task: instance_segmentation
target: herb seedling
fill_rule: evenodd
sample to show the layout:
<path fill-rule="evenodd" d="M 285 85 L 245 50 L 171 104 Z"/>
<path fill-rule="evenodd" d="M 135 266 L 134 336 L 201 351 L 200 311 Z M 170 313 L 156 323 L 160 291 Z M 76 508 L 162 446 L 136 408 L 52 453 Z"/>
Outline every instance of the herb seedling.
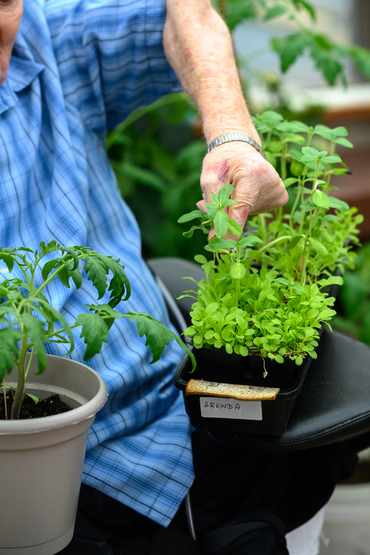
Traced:
<path fill-rule="evenodd" d="M 205 249 L 213 254 L 211 261 L 201 254 L 195 257 L 205 271 L 206 277 L 198 283 L 198 291 L 188 291 L 184 294 L 195 299 L 191 314 L 192 324 L 185 332 L 197 349 L 206 345 L 247 356 L 250 352 L 283 363 L 285 358 L 290 358 L 299 366 L 308 354 L 315 358 L 321 324 L 327 324 L 336 313 L 333 307 L 335 298 L 329 294 L 330 288 L 342 284 L 342 278 L 337 272 L 343 273 L 346 267 L 353 267 L 354 255 L 350 243 L 358 244 L 357 226 L 363 219 L 354 207 L 350 209 L 346 203 L 328 194 L 333 188 L 330 184 L 330 175 L 346 173 L 346 167 L 335 152 L 336 143 L 348 147 L 352 146 L 346 138 L 347 132 L 342 126 L 332 130 L 322 124 L 312 128 L 301 122 L 284 121 L 281 115 L 270 111 L 254 118 L 268 160 L 274 165 L 287 187 L 295 186 L 290 199 L 290 210 L 277 209 L 273 216 L 268 214 L 251 217 L 246 233 L 232 220 L 228 219 L 226 209 L 235 202 L 229 198 L 233 189 L 231 185 L 224 186 L 205 207 L 207 214 L 197 209 L 179 219 L 180 223 L 201 219 L 199 225 L 194 225 L 184 235 L 190 238 L 197 228 L 208 234 L 212 223 L 216 236 L 209 240 Z M 312 146 L 317 139 L 326 141 L 328 150 L 319 149 Z M 239 240 L 229 239 L 227 232 L 240 236 Z"/>
<path fill-rule="evenodd" d="M 151 349 L 153 356 L 152 363 L 158 361 L 165 347 L 173 339 L 194 358 L 188 348 L 177 335 L 149 315 L 141 312 L 129 312 L 125 315 L 113 309 L 121 302 L 129 299 L 131 288 L 123 266 L 120 261 L 83 246 L 63 247 L 53 241 L 47 244 L 41 242 L 39 252 L 26 248 L 0 248 L 0 258 L 7 266 L 9 273 L 13 273 L 14 265 L 18 266 L 20 278 L 8 278 L 0 283 L 0 382 L 4 382 L 5 375 L 11 372 L 14 363 L 18 368 L 17 387 L 14 396 L 11 418 L 17 419 L 25 394 L 25 385 L 29 369 L 29 363 L 26 368 L 26 353 L 31 350 L 30 362 L 33 355 L 37 356 L 39 373 L 45 372 L 47 361 L 44 343 L 64 343 L 69 345 L 68 356 L 74 349 L 74 339 L 72 330 L 77 327 L 81 327 L 81 335 L 86 345 L 83 361 L 87 361 L 100 352 L 103 342 L 107 342 L 109 330 L 116 319 L 125 318 L 136 322 L 139 335 L 146 336 L 146 343 Z M 46 296 L 46 287 L 57 277 L 66 288 L 70 287 L 71 279 L 77 289 L 82 285 L 81 265 L 94 286 L 100 300 L 107 291 L 111 293 L 108 303 L 85 305 L 90 311 L 78 315 L 76 321 L 70 325 L 62 314 L 54 308 Z M 44 261 L 46 256 L 48 260 L 43 265 L 40 278 L 40 264 Z M 56 252 L 61 252 L 62 256 L 50 258 Z M 110 272 L 113 276 L 108 285 L 107 276 Z"/>

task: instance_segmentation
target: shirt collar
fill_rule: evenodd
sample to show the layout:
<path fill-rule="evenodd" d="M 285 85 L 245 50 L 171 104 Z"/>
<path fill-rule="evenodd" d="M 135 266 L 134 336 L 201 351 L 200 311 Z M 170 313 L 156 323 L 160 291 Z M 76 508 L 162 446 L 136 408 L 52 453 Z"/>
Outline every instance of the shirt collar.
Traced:
<path fill-rule="evenodd" d="M 8 75 L 6 80 L 0 87 L 0 114 L 9 108 L 15 105 L 17 101 L 17 97 L 16 93 L 18 93 L 25 89 L 44 68 L 44 66 L 27 57 L 23 58 L 18 56 L 17 44 L 16 43 L 10 61 Z M 24 54 L 23 48 L 19 50 Z"/>

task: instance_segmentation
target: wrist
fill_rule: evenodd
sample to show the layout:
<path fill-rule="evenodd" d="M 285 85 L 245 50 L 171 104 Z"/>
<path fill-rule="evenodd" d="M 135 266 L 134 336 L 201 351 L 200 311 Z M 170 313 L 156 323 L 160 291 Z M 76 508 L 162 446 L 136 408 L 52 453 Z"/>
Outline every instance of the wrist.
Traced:
<path fill-rule="evenodd" d="M 247 134 L 234 131 L 233 132 L 222 134 L 218 136 L 208 144 L 206 155 L 210 152 L 215 148 L 223 144 L 233 142 L 240 142 L 245 143 L 249 145 L 255 149 L 255 150 L 264 157 L 266 157 L 259 141 L 255 140 Z"/>
<path fill-rule="evenodd" d="M 261 140 L 254 126 L 248 113 L 244 118 L 242 113 L 239 118 L 231 117 L 229 119 L 225 113 L 220 118 L 221 121 L 217 121 L 217 117 L 213 117 L 210 124 L 206 124 L 209 118 L 203 119 L 203 129 L 205 138 L 208 146 L 217 136 L 233 133 L 244 133 L 261 145 Z"/>

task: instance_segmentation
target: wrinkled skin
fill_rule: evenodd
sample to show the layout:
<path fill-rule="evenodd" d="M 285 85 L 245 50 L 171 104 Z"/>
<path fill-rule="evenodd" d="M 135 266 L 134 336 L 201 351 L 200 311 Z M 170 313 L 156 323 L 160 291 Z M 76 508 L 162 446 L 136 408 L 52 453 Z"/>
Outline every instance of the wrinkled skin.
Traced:
<path fill-rule="evenodd" d="M 288 194 L 283 183 L 275 169 L 254 148 L 246 143 L 238 142 L 232 142 L 218 146 L 204 157 L 201 179 L 201 186 L 203 193 L 203 199 L 196 204 L 202 211 L 205 203 L 212 202 L 211 192 L 217 193 L 225 184 L 235 185 L 231 198 L 239 204 L 231 206 L 227 209 L 229 217 L 233 219 L 243 228 L 248 215 L 259 214 L 282 206 L 288 201 Z"/>
<path fill-rule="evenodd" d="M 23 8 L 22 0 L 0 0 L 0 86 L 4 82 L 7 76 L 10 58 L 17 33 L 19 29 Z"/>

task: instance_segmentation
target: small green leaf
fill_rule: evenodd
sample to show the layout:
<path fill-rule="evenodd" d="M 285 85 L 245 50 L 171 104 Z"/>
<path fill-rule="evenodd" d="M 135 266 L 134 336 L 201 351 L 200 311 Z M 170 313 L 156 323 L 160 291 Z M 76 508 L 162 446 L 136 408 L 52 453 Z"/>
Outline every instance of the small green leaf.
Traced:
<path fill-rule="evenodd" d="M 202 229 L 198 226 L 193 226 L 187 231 L 182 233 L 182 235 L 186 238 L 191 238 L 193 235 L 195 230 L 200 229 Z"/>
<path fill-rule="evenodd" d="M 208 262 L 207 258 L 203 255 L 196 255 L 195 254 L 194 259 L 197 263 L 202 264 L 202 265 L 207 263 Z"/>
<path fill-rule="evenodd" d="M 351 142 L 344 138 L 337 138 L 335 141 L 335 143 L 348 148 L 353 148 L 353 144 Z"/>
<path fill-rule="evenodd" d="M 284 182 L 285 187 L 287 188 L 293 184 L 297 182 L 298 182 L 298 178 L 287 178 Z"/>
<path fill-rule="evenodd" d="M 230 276 L 234 279 L 241 279 L 245 276 L 246 272 L 246 270 L 245 266 L 241 263 L 235 263 L 231 265 L 230 270 Z"/>
<path fill-rule="evenodd" d="M 305 156 L 306 155 L 312 156 L 314 159 L 318 158 L 318 157 L 320 153 L 317 149 L 310 147 L 304 147 L 302 148 L 302 152 Z"/>
<path fill-rule="evenodd" d="M 234 185 L 228 184 L 221 188 L 216 198 L 216 199 L 221 206 L 224 207 L 225 202 L 228 200 L 232 193 L 234 189 Z M 233 203 L 235 202 L 234 200 Z"/>
<path fill-rule="evenodd" d="M 78 315 L 76 322 L 76 326 L 82 326 L 80 337 L 84 339 L 84 343 L 86 344 L 86 348 L 83 359 L 84 361 L 88 361 L 101 351 L 103 342 L 108 342 L 108 327 L 105 321 L 100 315 L 91 312 L 89 313 L 83 313 Z"/>
<path fill-rule="evenodd" d="M 290 241 L 290 248 L 293 249 L 294 249 L 296 245 L 305 237 L 303 234 L 293 237 Z"/>
<path fill-rule="evenodd" d="M 9 273 L 11 273 L 14 265 L 14 260 L 9 253 L 3 251 L 5 250 L 1 249 L 0 250 L 0 260 L 3 260 L 6 265 L 8 269 Z"/>
<path fill-rule="evenodd" d="M 233 349 L 231 345 L 227 343 L 226 342 L 225 349 L 228 354 L 232 354 L 233 353 Z"/>
<path fill-rule="evenodd" d="M 229 219 L 228 222 L 228 230 L 234 235 L 239 236 L 243 233 L 243 229 L 241 227 L 238 223 L 231 219 Z"/>
<path fill-rule="evenodd" d="M 239 245 L 241 248 L 252 247 L 260 243 L 264 244 L 264 241 L 260 238 L 256 236 L 251 235 L 247 235 L 247 236 L 242 238 L 239 242 Z"/>
<path fill-rule="evenodd" d="M 313 238 L 309 238 L 308 240 L 311 246 L 318 254 L 322 254 L 324 255 L 328 254 L 328 252 L 325 246 L 318 240 Z"/>
<path fill-rule="evenodd" d="M 336 315 L 336 311 L 328 308 L 326 308 L 320 312 L 319 317 L 321 319 L 330 319 L 334 316 Z"/>
<path fill-rule="evenodd" d="M 231 239 L 226 239 L 212 238 L 206 246 L 205 249 L 214 252 L 225 250 L 236 247 L 236 241 L 235 241 Z"/>
<path fill-rule="evenodd" d="M 88 279 L 92 281 L 94 286 L 97 290 L 99 299 L 102 298 L 105 293 L 107 286 L 107 275 L 108 271 L 101 262 L 94 257 L 87 253 L 83 256 L 84 264 L 84 270 L 88 275 Z"/>
<path fill-rule="evenodd" d="M 270 8 L 269 8 L 265 14 L 264 19 L 266 21 L 270 20 L 283 15 L 286 13 L 286 9 L 282 6 L 274 6 Z"/>
<path fill-rule="evenodd" d="M 322 159 L 322 163 L 325 165 L 333 164 L 342 162 L 341 161 L 341 158 L 338 156 L 326 156 L 326 157 Z"/>
<path fill-rule="evenodd" d="M 280 55 L 281 65 L 281 69 L 284 74 L 300 55 L 302 55 L 305 49 L 311 42 L 306 35 L 299 33 L 295 33 L 282 38 L 272 39 L 271 44 L 272 48 Z"/>
<path fill-rule="evenodd" d="M 276 127 L 277 130 L 280 130 L 284 132 L 291 133 L 308 133 L 310 128 L 309 127 L 309 126 L 304 123 L 300 121 L 294 121 L 296 120 L 292 121 L 285 121 L 277 126 Z"/>
<path fill-rule="evenodd" d="M 212 303 L 208 304 L 205 310 L 205 311 L 208 317 L 214 313 L 218 310 L 219 306 L 217 302 Z"/>
<path fill-rule="evenodd" d="M 17 358 L 19 353 L 17 343 L 22 337 L 21 331 L 10 327 L 8 328 L 0 329 L 0 383 L 2 383 L 4 378 L 5 374 L 10 373 L 13 367 L 14 359 Z"/>
<path fill-rule="evenodd" d="M 288 153 L 289 157 L 293 160 L 295 160 L 299 162 L 301 162 L 302 158 L 303 155 L 301 151 L 294 150 L 290 150 Z"/>
<path fill-rule="evenodd" d="M 39 402 L 39 398 L 36 396 L 32 394 L 28 393 L 26 393 L 25 396 L 29 397 L 33 400 L 35 404 L 38 404 Z"/>
<path fill-rule="evenodd" d="M 344 126 L 340 126 L 338 127 L 332 129 L 332 130 L 335 135 L 335 136 L 340 137 L 344 137 L 348 136 L 348 132 L 347 130 Z"/>
<path fill-rule="evenodd" d="M 310 200 L 305 201 L 307 202 L 301 204 L 300 209 L 301 212 L 306 212 L 311 211 L 316 209 L 316 205 Z"/>
<path fill-rule="evenodd" d="M 179 346 L 188 353 L 192 361 L 193 371 L 196 367 L 196 363 L 194 355 L 184 342 L 175 334 L 165 326 L 146 313 L 138 313 L 128 312 L 129 320 L 136 322 L 138 333 L 142 338 L 145 334 L 146 340 L 145 345 L 150 347 L 153 357 L 151 363 L 158 361 L 166 345 L 171 341 L 175 339 Z M 194 339 L 194 344 L 198 343 L 201 344 L 202 340 L 196 336 Z"/>
<path fill-rule="evenodd" d="M 193 220 L 197 218 L 201 218 L 204 216 L 204 212 L 200 210 L 194 210 L 189 213 L 183 215 L 176 221 L 179 223 L 185 223 Z"/>
<path fill-rule="evenodd" d="M 242 345 L 240 347 L 240 355 L 244 357 L 248 356 L 249 355 L 249 351 L 247 347 Z"/>
<path fill-rule="evenodd" d="M 72 257 L 73 261 L 73 266 L 70 271 L 73 271 L 77 269 L 79 265 L 79 260 L 78 255 L 79 249 L 74 247 L 63 247 L 62 250 L 67 253 L 64 258 L 65 262 L 66 260 L 67 262 L 69 257 Z"/>
<path fill-rule="evenodd" d="M 43 267 L 42 272 L 42 277 L 45 282 L 47 278 L 52 270 L 60 266 L 62 264 L 61 263 L 60 259 L 53 259 L 53 260 L 46 262 Z"/>
<path fill-rule="evenodd" d="M 334 197 L 330 196 L 330 207 L 335 209 L 339 211 L 345 211 L 349 210 L 349 206 L 346 202 Z"/>
<path fill-rule="evenodd" d="M 296 134 L 289 134 L 284 137 L 283 140 L 284 143 L 294 143 L 300 145 L 306 144 L 306 140 L 303 136 Z"/>
<path fill-rule="evenodd" d="M 228 217 L 226 212 L 222 210 L 218 210 L 214 218 L 213 219 L 213 223 L 215 231 L 217 238 L 221 238 L 225 236 L 227 232 L 228 228 Z"/>
<path fill-rule="evenodd" d="M 320 190 L 316 189 L 312 196 L 312 200 L 316 205 L 316 206 L 328 209 L 330 206 L 330 200 L 329 196 Z"/>

